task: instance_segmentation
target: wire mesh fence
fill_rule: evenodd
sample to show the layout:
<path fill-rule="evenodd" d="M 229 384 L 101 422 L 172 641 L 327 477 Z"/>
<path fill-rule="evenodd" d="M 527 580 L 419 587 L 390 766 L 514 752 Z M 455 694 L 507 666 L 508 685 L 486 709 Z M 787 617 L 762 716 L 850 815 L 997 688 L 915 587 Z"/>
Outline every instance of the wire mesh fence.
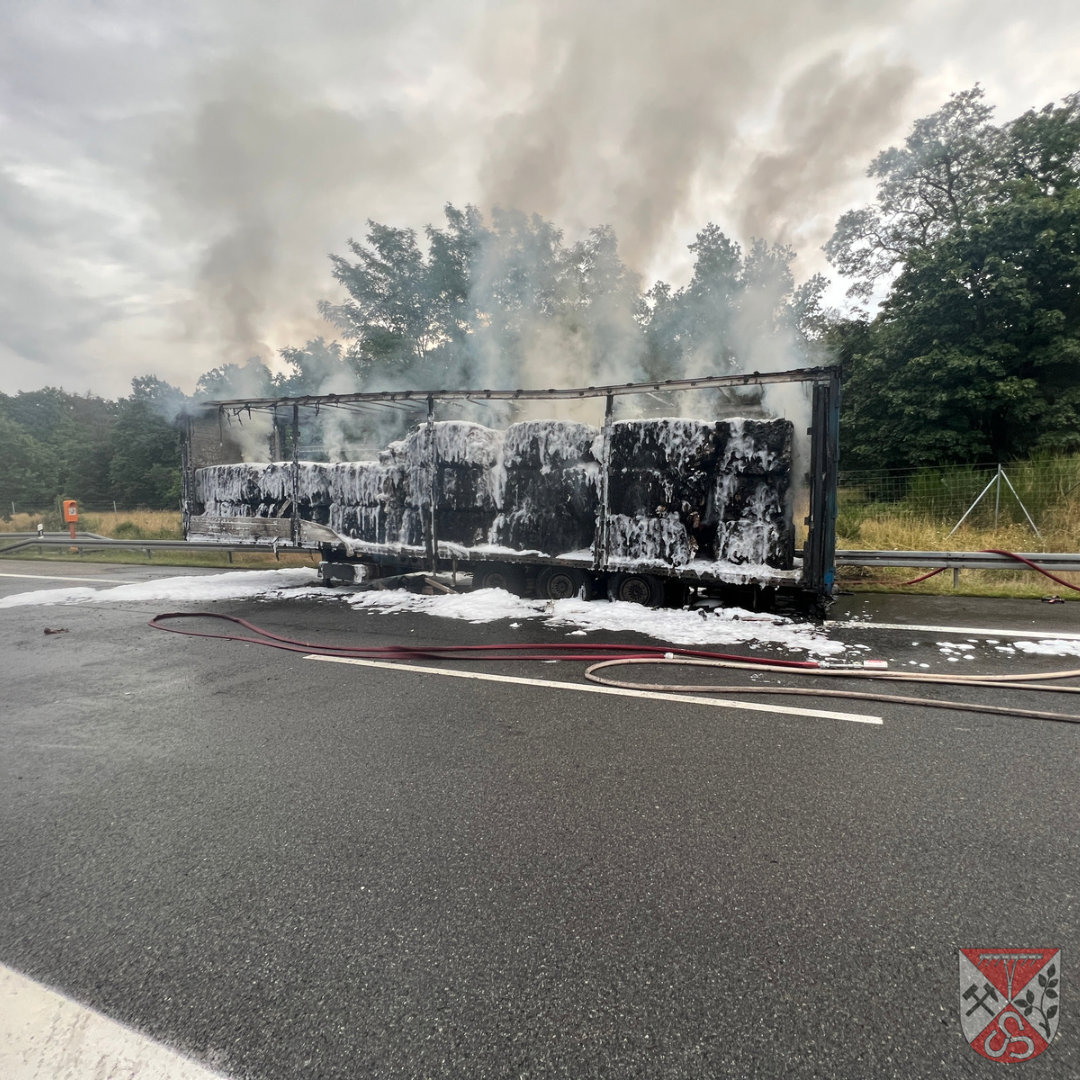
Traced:
<path fill-rule="evenodd" d="M 840 471 L 838 499 L 840 532 L 849 531 L 865 521 L 884 518 L 919 519 L 940 526 L 955 526 L 962 522 L 972 528 L 991 529 L 1022 524 L 1038 530 L 1059 529 L 1080 521 L 1080 457 L 1065 457 L 1034 461 L 917 469 Z"/>

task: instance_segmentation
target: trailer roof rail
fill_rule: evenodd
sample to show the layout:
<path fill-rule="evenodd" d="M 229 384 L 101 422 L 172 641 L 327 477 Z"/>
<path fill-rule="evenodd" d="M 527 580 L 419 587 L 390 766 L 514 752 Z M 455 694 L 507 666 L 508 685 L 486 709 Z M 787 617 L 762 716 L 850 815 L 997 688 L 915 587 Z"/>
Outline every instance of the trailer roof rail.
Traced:
<path fill-rule="evenodd" d="M 788 382 L 828 383 L 839 371 L 834 365 L 775 372 L 756 372 L 695 378 L 562 389 L 464 390 L 423 390 L 369 391 L 356 393 L 211 400 L 196 403 L 197 408 L 244 411 L 273 409 L 292 406 L 324 408 L 359 406 L 374 404 L 425 407 L 435 401 L 467 400 L 477 402 L 500 400 L 559 400 L 622 396 L 645 393 L 704 390 L 716 387 L 758 385 Z"/>

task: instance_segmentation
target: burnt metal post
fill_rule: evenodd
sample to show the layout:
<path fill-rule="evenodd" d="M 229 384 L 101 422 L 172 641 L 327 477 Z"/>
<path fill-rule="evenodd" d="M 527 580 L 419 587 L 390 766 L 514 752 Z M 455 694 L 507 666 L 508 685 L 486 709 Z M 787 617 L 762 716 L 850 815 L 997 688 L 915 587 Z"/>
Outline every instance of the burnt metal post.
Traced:
<path fill-rule="evenodd" d="M 300 541 L 299 484 L 299 405 L 294 403 L 292 409 L 292 439 L 293 443 L 292 452 L 292 499 L 291 538 L 293 546 L 298 546 Z"/>
<path fill-rule="evenodd" d="M 429 511 L 428 520 L 424 523 L 428 526 L 426 539 L 432 574 L 438 574 L 438 546 L 436 522 L 436 503 L 437 461 L 434 425 L 434 397 L 430 394 L 427 398 L 427 450 L 430 456 L 429 495 Z"/>
<path fill-rule="evenodd" d="M 840 391 L 839 369 L 831 368 L 827 381 L 813 383 L 812 420 L 808 434 L 811 440 L 809 515 L 806 521 L 808 532 L 804 553 L 803 577 L 805 590 L 814 594 L 818 605 L 824 604 L 831 595 L 835 577 L 835 556 L 839 443 Z"/>
<path fill-rule="evenodd" d="M 606 397 L 604 419 L 602 431 L 602 446 L 600 468 L 601 491 L 599 497 L 593 549 L 593 570 L 600 570 L 606 565 L 607 551 L 610 479 L 609 481 L 611 431 L 613 419 L 614 397 L 609 393 Z"/>

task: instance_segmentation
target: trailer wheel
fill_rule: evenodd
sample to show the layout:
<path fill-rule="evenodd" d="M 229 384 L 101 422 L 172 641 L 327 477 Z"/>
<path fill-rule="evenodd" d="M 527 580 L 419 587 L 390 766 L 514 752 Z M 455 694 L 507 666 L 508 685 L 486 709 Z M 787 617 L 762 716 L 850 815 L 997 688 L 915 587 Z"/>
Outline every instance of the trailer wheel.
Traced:
<path fill-rule="evenodd" d="M 525 576 L 523 568 L 514 564 L 490 563 L 481 566 L 473 575 L 473 589 L 498 588 L 520 596 L 524 592 L 525 584 Z"/>
<path fill-rule="evenodd" d="M 609 577 L 608 590 L 609 599 L 639 604 L 646 607 L 655 608 L 663 605 L 665 597 L 665 584 L 663 579 L 654 575 L 642 574 L 622 574 Z"/>
<path fill-rule="evenodd" d="M 577 597 L 580 592 L 585 600 L 592 600 L 594 591 L 592 575 L 578 569 L 557 567 L 543 571 L 537 580 L 537 595 L 543 599 L 569 599 Z"/>

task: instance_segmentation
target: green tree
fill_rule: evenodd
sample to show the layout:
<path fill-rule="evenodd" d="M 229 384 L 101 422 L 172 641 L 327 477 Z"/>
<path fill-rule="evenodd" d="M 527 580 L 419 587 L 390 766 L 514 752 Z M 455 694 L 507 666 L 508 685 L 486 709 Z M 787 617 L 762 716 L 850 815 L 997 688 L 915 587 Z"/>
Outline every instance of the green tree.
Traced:
<path fill-rule="evenodd" d="M 1080 450 L 1080 194 L 1076 182 L 1080 157 L 1080 103 L 1074 94 L 1062 106 L 1029 113 L 999 128 L 990 125 L 977 87 L 916 127 L 916 132 L 936 131 L 941 138 L 918 142 L 925 168 L 921 175 L 911 138 L 904 151 L 887 152 L 877 162 L 905 162 L 906 191 L 925 193 L 911 199 L 895 199 L 895 186 L 879 185 L 876 233 L 852 233 L 850 214 L 842 218 L 829 250 L 842 271 L 870 284 L 877 272 L 897 271 L 877 318 L 835 326 L 828 336 L 843 360 L 845 377 L 842 449 L 847 465 L 896 466 L 1004 460 L 1032 453 Z M 918 223 L 916 210 L 936 199 L 935 208 Z M 896 179 L 883 166 L 875 175 Z"/>
<path fill-rule="evenodd" d="M 333 276 L 346 288 L 350 298 L 339 305 L 320 304 L 320 312 L 342 329 L 347 339 L 353 342 L 352 354 L 360 371 L 365 372 L 376 365 L 385 370 L 403 372 L 411 370 L 445 339 L 446 328 L 433 301 L 432 267 L 419 247 L 415 230 L 390 227 L 369 220 L 366 245 L 349 238 L 347 246 L 356 258 L 355 263 L 331 254 Z"/>
<path fill-rule="evenodd" d="M 147 399 L 134 395 L 119 402 L 118 413 L 112 432 L 112 450 L 108 470 L 113 496 L 118 503 L 130 508 L 163 509 L 176 507 L 180 494 L 180 450 L 178 429 L 151 406 Z"/>
<path fill-rule="evenodd" d="M 848 295 L 865 298 L 870 295 L 876 282 L 916 253 L 927 250 L 953 230 L 964 226 L 987 202 L 995 176 L 993 154 L 996 131 L 991 124 L 992 107 L 983 104 L 984 92 L 979 86 L 951 96 L 949 102 L 931 116 L 917 120 L 903 147 L 891 147 L 876 156 L 866 174 L 879 180 L 875 205 L 846 212 L 839 220 L 834 234 L 825 246 L 826 254 L 842 275 L 855 279 Z"/>
<path fill-rule="evenodd" d="M 745 252 L 712 222 L 699 232 L 689 249 L 695 257 L 693 277 L 687 286 L 675 292 L 660 282 L 647 294 L 651 309 L 645 325 L 650 378 L 664 378 L 798 367 L 810 361 L 817 351 L 812 342 L 819 336 L 824 319 L 820 300 L 826 281 L 818 275 L 796 288 L 792 268 L 794 251 L 756 239 Z"/>
<path fill-rule="evenodd" d="M 196 382 L 195 399 L 212 400 L 279 396 L 279 381 L 267 365 L 257 356 L 251 358 L 244 364 L 227 363 L 202 374 Z"/>
<path fill-rule="evenodd" d="M 600 226 L 574 245 L 564 245 L 561 231 L 540 216 L 496 208 L 488 224 L 476 208 L 446 205 L 444 226 L 425 228 L 426 251 L 414 231 L 370 222 L 365 243 L 348 242 L 355 261 L 332 255 L 333 274 L 350 295 L 341 305 L 320 304 L 321 313 L 339 328 L 349 345 L 343 359 L 352 363 L 364 385 L 411 384 L 459 386 L 535 381 L 540 354 L 569 356 L 584 381 L 635 366 L 643 351 L 641 324 L 646 312 L 637 278 L 620 260 L 613 230 Z"/>
<path fill-rule="evenodd" d="M 881 312 L 848 360 L 846 385 L 845 450 L 858 465 L 915 465 L 965 461 L 999 461 L 1038 452 L 1080 450 L 1080 190 L 1059 197 L 1018 198 L 987 211 L 980 220 L 908 260 Z"/>
<path fill-rule="evenodd" d="M 346 356 L 340 342 L 326 342 L 321 336 L 306 342 L 303 347 L 285 347 L 280 350 L 281 357 L 287 362 L 292 370 L 277 380 L 276 387 L 281 394 L 291 396 L 338 393 L 345 393 L 356 389 L 359 371 L 353 359 Z"/>
<path fill-rule="evenodd" d="M 19 512 L 45 509 L 52 504 L 57 488 L 57 465 L 54 454 L 20 425 L 6 415 L 2 407 L 9 400 L 0 394 L 0 514 L 9 514 L 13 502 Z"/>
<path fill-rule="evenodd" d="M 185 410 L 190 400 L 182 391 L 154 375 L 146 375 L 133 378 L 131 399 L 144 403 L 162 418 L 170 422 L 174 420 Z"/>

